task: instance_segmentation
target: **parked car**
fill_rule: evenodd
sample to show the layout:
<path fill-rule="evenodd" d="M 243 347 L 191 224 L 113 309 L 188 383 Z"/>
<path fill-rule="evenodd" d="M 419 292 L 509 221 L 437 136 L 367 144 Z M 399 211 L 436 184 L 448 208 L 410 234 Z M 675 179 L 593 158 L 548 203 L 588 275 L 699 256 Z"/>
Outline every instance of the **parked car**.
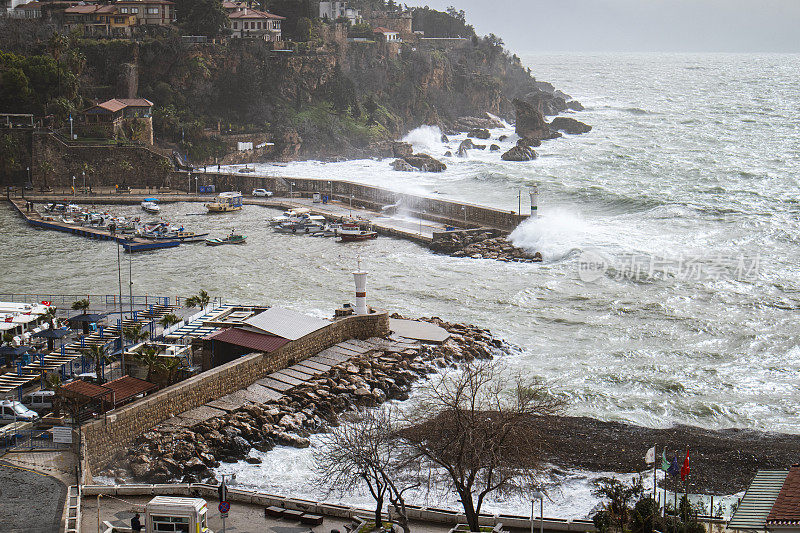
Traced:
<path fill-rule="evenodd" d="M 42 390 L 30 393 L 23 396 L 22 401 L 23 405 L 36 412 L 39 413 L 52 410 L 55 392 L 51 390 Z"/>
<path fill-rule="evenodd" d="M 262 188 L 257 188 L 259 189 L 254 189 L 252 192 L 252 196 L 257 197 L 269 197 L 274 196 L 272 192 Z"/>
<path fill-rule="evenodd" d="M 39 415 L 35 412 L 28 408 L 18 401 L 13 401 L 5 400 L 0 403 L 0 424 L 12 423 L 16 421 L 29 422 L 34 422 L 39 419 Z"/>

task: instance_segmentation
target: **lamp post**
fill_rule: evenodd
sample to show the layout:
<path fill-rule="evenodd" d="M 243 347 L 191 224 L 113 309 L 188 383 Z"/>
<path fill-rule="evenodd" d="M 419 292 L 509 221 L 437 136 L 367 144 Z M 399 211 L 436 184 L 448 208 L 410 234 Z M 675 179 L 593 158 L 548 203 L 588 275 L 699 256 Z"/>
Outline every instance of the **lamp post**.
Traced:
<path fill-rule="evenodd" d="M 531 533 L 535 533 L 534 530 L 534 512 L 535 502 L 537 499 L 540 500 L 540 533 L 543 533 L 543 501 L 544 495 L 540 490 L 536 489 L 531 495 L 532 498 L 531 503 Z"/>
<path fill-rule="evenodd" d="M 71 142 L 74 138 L 73 131 L 73 118 L 71 114 L 71 112 L 69 116 L 70 128 L 70 140 Z"/>
<path fill-rule="evenodd" d="M 349 200 L 350 218 L 352 218 L 352 202 L 354 195 L 351 194 Z"/>
<path fill-rule="evenodd" d="M 73 197 L 74 197 L 76 193 L 75 188 L 75 183 L 76 177 L 74 176 L 72 177 L 72 181 Z"/>
<path fill-rule="evenodd" d="M 517 214 L 520 215 L 521 215 L 521 195 L 522 191 L 520 188 L 518 191 L 518 209 Z"/>
<path fill-rule="evenodd" d="M 84 193 L 88 195 L 88 193 L 86 189 L 86 175 L 85 171 L 82 171 L 83 181 L 83 187 Z"/>
<path fill-rule="evenodd" d="M 466 229 L 467 223 L 467 213 L 466 206 L 462 206 L 461 208 L 464 214 L 464 225 Z"/>
<path fill-rule="evenodd" d="M 293 189 L 295 185 L 295 182 L 290 182 L 290 198 L 293 198 Z"/>
<path fill-rule="evenodd" d="M 190 195 L 191 193 L 191 182 L 192 178 L 191 171 L 189 171 L 188 174 L 188 182 L 187 195 Z"/>
<path fill-rule="evenodd" d="M 331 202 L 333 199 L 333 192 L 332 181 L 328 181 L 328 185 L 330 190 L 329 200 L 327 201 Z"/>
<path fill-rule="evenodd" d="M 198 181 L 198 177 L 196 176 L 194 177 L 195 183 L 195 188 L 196 196 L 199 195 Z"/>

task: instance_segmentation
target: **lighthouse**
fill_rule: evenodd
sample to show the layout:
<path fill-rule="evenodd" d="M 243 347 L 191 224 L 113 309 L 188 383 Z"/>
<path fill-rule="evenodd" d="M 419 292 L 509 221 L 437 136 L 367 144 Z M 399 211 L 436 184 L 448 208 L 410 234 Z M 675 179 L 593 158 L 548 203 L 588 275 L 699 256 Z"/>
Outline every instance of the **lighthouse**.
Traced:
<path fill-rule="evenodd" d="M 538 216 L 538 185 L 533 185 L 529 192 L 530 197 L 531 209 L 531 218 Z"/>
<path fill-rule="evenodd" d="M 366 292 L 367 272 L 362 270 L 361 265 L 361 261 L 359 258 L 358 265 L 358 271 L 353 272 L 356 289 L 356 295 L 355 314 L 360 315 L 365 315 L 369 313 L 366 301 Z"/>

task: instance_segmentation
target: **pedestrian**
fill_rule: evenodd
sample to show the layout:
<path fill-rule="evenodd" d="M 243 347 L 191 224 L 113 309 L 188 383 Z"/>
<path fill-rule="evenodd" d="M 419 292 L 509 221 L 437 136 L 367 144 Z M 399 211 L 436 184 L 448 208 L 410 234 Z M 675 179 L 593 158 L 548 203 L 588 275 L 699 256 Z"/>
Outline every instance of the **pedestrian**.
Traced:
<path fill-rule="evenodd" d="M 142 528 L 142 526 L 140 520 L 140 514 L 138 513 L 137 512 L 131 520 L 131 528 L 133 532 L 133 533 L 137 533 L 141 532 Z"/>

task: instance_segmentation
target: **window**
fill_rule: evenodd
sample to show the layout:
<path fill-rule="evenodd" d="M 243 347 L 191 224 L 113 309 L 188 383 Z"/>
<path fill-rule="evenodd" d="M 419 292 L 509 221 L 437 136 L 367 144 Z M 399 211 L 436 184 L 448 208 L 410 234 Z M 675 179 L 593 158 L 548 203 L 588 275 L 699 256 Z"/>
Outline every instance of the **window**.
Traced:
<path fill-rule="evenodd" d="M 138 14 L 139 10 L 139 8 L 137 7 L 133 7 L 129 9 L 132 14 Z"/>
<path fill-rule="evenodd" d="M 189 532 L 189 517 L 152 516 L 153 528 L 154 532 Z"/>
<path fill-rule="evenodd" d="M 237 22 L 233 22 L 233 28 L 234 30 L 238 29 L 238 24 Z"/>
<path fill-rule="evenodd" d="M 121 9 L 120 7 L 120 12 L 125 14 L 128 13 L 128 8 L 126 7 L 122 7 Z"/>
<path fill-rule="evenodd" d="M 155 14 L 155 15 L 159 14 L 159 8 L 157 7 L 153 7 L 151 8 L 146 8 L 146 13 L 149 14 Z"/>

